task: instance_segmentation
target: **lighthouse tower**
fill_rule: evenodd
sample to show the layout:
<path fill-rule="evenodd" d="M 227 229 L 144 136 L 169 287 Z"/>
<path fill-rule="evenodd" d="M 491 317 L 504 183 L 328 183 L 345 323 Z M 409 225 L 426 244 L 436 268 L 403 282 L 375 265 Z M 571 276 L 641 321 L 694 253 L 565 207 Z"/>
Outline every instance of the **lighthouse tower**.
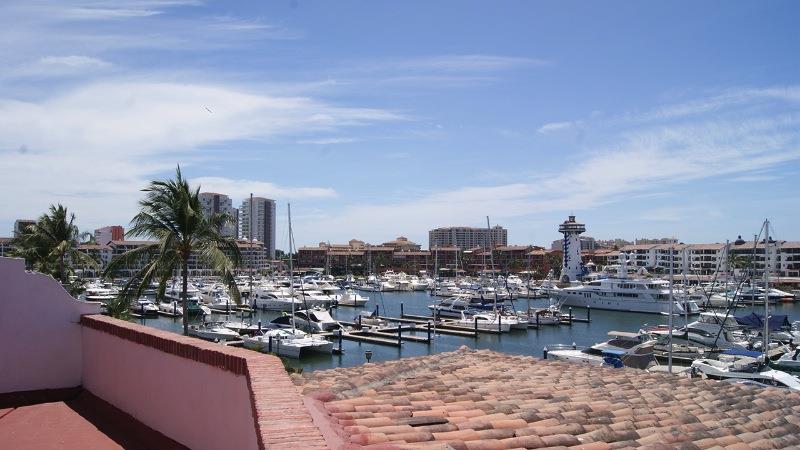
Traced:
<path fill-rule="evenodd" d="M 585 224 L 575 222 L 575 216 L 570 215 L 566 221 L 559 225 L 559 232 L 564 235 L 563 242 L 563 265 L 560 278 L 562 282 L 569 282 L 578 280 L 584 275 L 585 271 L 581 261 L 581 255 L 580 234 L 586 231 Z"/>

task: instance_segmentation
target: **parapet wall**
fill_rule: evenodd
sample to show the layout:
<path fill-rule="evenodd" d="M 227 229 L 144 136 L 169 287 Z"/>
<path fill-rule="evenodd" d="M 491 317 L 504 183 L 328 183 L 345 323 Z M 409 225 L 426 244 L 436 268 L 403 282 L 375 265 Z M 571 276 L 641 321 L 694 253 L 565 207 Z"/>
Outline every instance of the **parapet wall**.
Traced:
<path fill-rule="evenodd" d="M 99 304 L 79 301 L 70 296 L 58 281 L 47 275 L 26 271 L 23 259 L 13 258 L 0 258 L 0 341 L 2 345 L 0 352 L 0 393 L 68 388 L 73 388 L 81 385 L 82 367 L 81 334 L 80 317 L 84 314 L 95 314 L 100 312 Z"/>

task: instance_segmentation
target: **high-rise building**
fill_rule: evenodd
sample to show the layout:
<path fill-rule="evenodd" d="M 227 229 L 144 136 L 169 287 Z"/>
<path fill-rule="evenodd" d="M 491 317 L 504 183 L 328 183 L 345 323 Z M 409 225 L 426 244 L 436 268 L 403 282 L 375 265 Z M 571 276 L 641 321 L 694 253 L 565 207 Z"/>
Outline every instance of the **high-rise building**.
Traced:
<path fill-rule="evenodd" d="M 117 225 L 112 226 L 108 226 L 97 229 L 94 232 L 95 243 L 99 245 L 106 245 L 112 241 L 120 241 L 124 240 L 124 227 Z"/>
<path fill-rule="evenodd" d="M 233 220 L 221 228 L 223 235 L 236 238 L 238 230 L 238 211 L 232 205 L 232 201 L 227 195 L 209 192 L 199 193 L 200 200 L 203 208 L 203 212 L 206 217 L 210 217 L 214 213 L 228 213 Z"/>
<path fill-rule="evenodd" d="M 34 225 L 38 222 L 36 220 L 28 219 L 17 219 L 14 224 L 13 234 L 15 237 L 20 235 L 29 225 Z"/>
<path fill-rule="evenodd" d="M 252 197 L 244 200 L 241 205 L 239 212 L 239 238 L 244 239 L 253 240 L 254 239 L 263 243 L 265 250 L 267 250 L 270 258 L 275 259 L 276 225 L 276 201 L 260 197 Z"/>
<path fill-rule="evenodd" d="M 507 246 L 507 229 L 497 225 L 489 229 L 485 228 L 463 227 L 449 227 L 437 228 L 429 231 L 429 248 L 454 246 L 463 249 L 492 246 L 490 247 Z"/>

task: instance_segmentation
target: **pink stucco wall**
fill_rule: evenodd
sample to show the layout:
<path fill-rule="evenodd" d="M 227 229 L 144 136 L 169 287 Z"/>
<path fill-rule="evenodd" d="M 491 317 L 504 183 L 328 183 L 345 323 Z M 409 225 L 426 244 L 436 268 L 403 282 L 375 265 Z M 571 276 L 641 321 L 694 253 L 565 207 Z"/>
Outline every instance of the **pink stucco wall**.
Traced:
<path fill-rule="evenodd" d="M 0 258 L 0 351 L 0 393 L 72 387 L 81 385 L 82 360 L 80 315 L 93 314 L 100 312 L 99 304 L 82 302 L 71 297 L 56 280 L 43 274 L 26 272 L 23 260 L 14 258 Z"/>
<path fill-rule="evenodd" d="M 247 378 L 207 364 L 178 356 L 88 327 L 83 327 L 83 387 L 126 412 L 148 426 L 193 449 L 258 449 L 258 439 L 254 425 L 253 410 Z M 190 339 L 175 335 L 176 342 Z"/>

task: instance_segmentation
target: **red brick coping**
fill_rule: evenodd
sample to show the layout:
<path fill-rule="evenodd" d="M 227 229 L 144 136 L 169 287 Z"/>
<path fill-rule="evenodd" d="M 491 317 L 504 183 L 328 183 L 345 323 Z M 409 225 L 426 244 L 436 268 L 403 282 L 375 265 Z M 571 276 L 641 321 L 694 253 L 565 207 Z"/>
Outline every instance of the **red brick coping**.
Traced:
<path fill-rule="evenodd" d="M 324 449 L 328 446 L 303 403 L 303 398 L 295 389 L 279 358 L 246 350 L 208 342 L 100 315 L 83 315 L 80 325 L 180 357 L 219 368 L 247 378 L 259 448 L 264 449 Z"/>

